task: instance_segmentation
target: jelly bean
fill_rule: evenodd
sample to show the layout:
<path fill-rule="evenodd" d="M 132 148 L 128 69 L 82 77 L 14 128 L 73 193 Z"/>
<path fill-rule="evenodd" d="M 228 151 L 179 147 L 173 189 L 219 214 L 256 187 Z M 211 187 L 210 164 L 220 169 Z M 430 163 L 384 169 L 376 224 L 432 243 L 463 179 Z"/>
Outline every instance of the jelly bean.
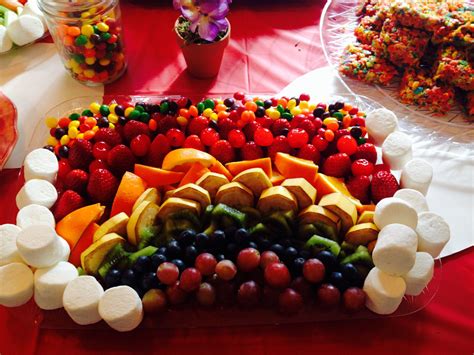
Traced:
<path fill-rule="evenodd" d="M 131 112 L 135 110 L 134 109 L 133 107 L 127 107 L 124 111 L 125 118 L 126 117 L 128 118 Z"/>
<path fill-rule="evenodd" d="M 285 119 L 290 120 L 294 117 L 293 116 L 291 113 L 287 112 L 283 112 L 281 115 L 281 117 Z"/>
<path fill-rule="evenodd" d="M 220 120 L 226 118 L 228 118 L 230 115 L 230 113 L 226 111 L 219 111 L 217 115 L 219 121 Z"/>
<path fill-rule="evenodd" d="M 67 35 L 63 37 L 63 44 L 66 46 L 72 46 L 74 43 L 74 38 L 68 35 Z"/>
<path fill-rule="evenodd" d="M 279 104 L 276 108 L 280 113 L 281 114 L 285 112 L 285 107 L 284 109 L 283 105 Z"/>
<path fill-rule="evenodd" d="M 77 127 L 75 128 L 79 127 L 80 123 L 80 121 L 78 120 L 73 120 L 75 121 L 71 121 L 68 126 L 69 128 L 73 127 Z"/>
<path fill-rule="evenodd" d="M 79 27 L 73 26 L 69 26 L 67 30 L 67 34 L 70 36 L 75 37 L 79 36 L 81 33 L 81 31 Z"/>
<path fill-rule="evenodd" d="M 83 72 L 83 68 L 79 67 L 74 67 L 73 70 L 74 73 L 77 74 L 81 74 Z"/>
<path fill-rule="evenodd" d="M 217 121 L 218 119 L 218 115 L 214 112 L 212 112 L 209 118 L 213 121 Z"/>
<path fill-rule="evenodd" d="M 99 109 L 100 114 L 105 117 L 109 115 L 110 113 L 110 111 L 108 105 L 101 105 Z"/>
<path fill-rule="evenodd" d="M 53 117 L 47 117 L 45 120 L 46 126 L 49 128 L 54 128 L 56 127 L 58 123 L 58 119 Z"/>
<path fill-rule="evenodd" d="M 90 42 L 93 44 L 98 44 L 100 42 L 101 38 L 98 34 L 95 33 L 93 34 L 89 37 Z"/>
<path fill-rule="evenodd" d="M 254 102 L 258 105 L 256 106 L 262 107 L 264 106 L 264 102 L 261 100 L 259 99 Z"/>
<path fill-rule="evenodd" d="M 246 110 L 242 112 L 241 119 L 244 123 L 248 123 L 253 121 L 256 119 L 254 111 Z"/>
<path fill-rule="evenodd" d="M 81 34 L 82 35 L 77 36 L 74 42 L 77 46 L 84 46 L 88 41 L 86 36 Z"/>
<path fill-rule="evenodd" d="M 105 42 L 109 40 L 110 39 L 112 35 L 110 33 L 106 32 L 101 34 L 100 35 L 101 40 Z"/>
<path fill-rule="evenodd" d="M 338 120 L 342 120 L 344 116 L 345 115 L 341 112 L 335 112 L 331 115 L 334 117 L 338 119 Z"/>
<path fill-rule="evenodd" d="M 59 118 L 58 125 L 62 128 L 67 128 L 70 122 L 70 119 L 65 117 L 64 117 L 60 119 Z"/>
<path fill-rule="evenodd" d="M 150 121 L 150 116 L 147 112 L 144 112 L 140 113 L 140 114 L 138 118 L 141 122 L 148 123 L 149 119 Z"/>
<path fill-rule="evenodd" d="M 200 114 L 204 111 L 205 107 L 203 103 L 201 102 L 196 105 L 196 106 L 198 110 L 199 114 Z"/>
<path fill-rule="evenodd" d="M 97 132 L 98 131 L 100 127 L 96 125 L 96 127 L 95 125 L 92 129 L 93 132 Z"/>
<path fill-rule="evenodd" d="M 81 13 L 81 18 L 86 19 L 90 17 L 91 17 L 91 13 L 87 11 Z"/>
<path fill-rule="evenodd" d="M 89 131 L 84 132 L 84 139 L 89 140 L 93 138 L 95 134 L 96 133 L 92 130 L 87 130 Z"/>
<path fill-rule="evenodd" d="M 150 119 L 150 122 L 149 120 L 148 125 L 151 131 L 156 131 L 158 127 L 157 126 L 157 121 L 154 119 Z"/>
<path fill-rule="evenodd" d="M 212 109 L 210 110 L 214 109 L 215 105 L 214 101 L 210 99 L 207 99 L 203 101 L 203 106 L 204 104 L 205 109 Z"/>
<path fill-rule="evenodd" d="M 270 118 L 274 120 L 279 119 L 281 115 L 279 111 L 274 109 L 267 109 L 267 111 L 270 110 L 267 114 Z"/>
<path fill-rule="evenodd" d="M 94 115 L 94 114 L 90 109 L 86 109 L 82 111 L 81 116 L 89 116 L 89 117 Z"/>
<path fill-rule="evenodd" d="M 303 110 L 304 109 L 309 109 L 309 105 L 310 106 L 308 101 L 300 101 L 299 107 Z"/>
<path fill-rule="evenodd" d="M 81 34 L 86 35 L 84 36 L 90 37 L 93 33 L 94 35 L 94 30 L 92 26 L 88 24 L 86 24 L 81 27 Z"/>
<path fill-rule="evenodd" d="M 133 119 L 131 120 L 135 120 L 139 118 L 141 114 L 138 110 L 133 109 L 128 116 L 128 118 Z"/>
<path fill-rule="evenodd" d="M 105 23 L 101 22 L 97 24 L 97 29 L 102 32 L 108 32 L 109 30 L 109 26 Z"/>
<path fill-rule="evenodd" d="M 286 108 L 288 102 L 289 101 L 284 98 L 281 98 L 277 100 L 278 105 L 280 105 L 285 108 Z"/>
<path fill-rule="evenodd" d="M 115 129 L 115 125 L 113 123 L 109 123 L 109 128 L 111 129 Z"/>
<path fill-rule="evenodd" d="M 81 54 L 74 54 L 73 53 L 72 58 L 76 63 L 80 64 L 85 63 L 85 57 Z"/>
<path fill-rule="evenodd" d="M 329 129 L 324 132 L 324 138 L 328 141 L 330 142 L 333 141 L 335 136 L 333 131 L 330 129 Z"/>
<path fill-rule="evenodd" d="M 287 108 L 291 110 L 291 109 L 295 108 L 297 104 L 296 101 L 297 100 L 292 99 L 290 100 L 289 100 L 287 104 Z"/>
<path fill-rule="evenodd" d="M 80 116 L 81 115 L 77 113 L 73 113 L 69 115 L 69 119 L 72 120 L 78 120 Z"/>
<path fill-rule="evenodd" d="M 71 139 L 72 139 L 76 138 L 78 133 L 79 133 L 78 129 L 75 127 L 70 127 L 68 130 L 68 134 Z"/>
<path fill-rule="evenodd" d="M 187 119 L 187 117 L 188 119 L 190 115 L 188 110 L 184 108 L 181 108 L 179 111 L 179 116 L 181 116 Z"/>
<path fill-rule="evenodd" d="M 189 112 L 190 117 L 197 117 L 199 114 L 197 107 L 193 105 L 191 105 L 188 110 Z"/>
<path fill-rule="evenodd" d="M 94 57 L 90 57 L 85 59 L 85 63 L 89 65 L 93 65 L 96 61 L 96 58 Z"/>
<path fill-rule="evenodd" d="M 84 134 L 83 133 L 79 133 L 76 138 L 77 139 L 83 139 L 84 138 Z"/>
<path fill-rule="evenodd" d="M 247 101 L 244 106 L 246 109 L 247 110 L 254 112 L 256 111 L 258 107 L 256 103 L 252 101 Z"/>
<path fill-rule="evenodd" d="M 89 117 L 84 120 L 84 123 L 90 127 L 94 127 L 97 123 L 96 119 L 93 117 Z"/>
<path fill-rule="evenodd" d="M 70 139 L 71 138 L 67 135 L 63 135 L 60 140 L 60 144 L 63 145 L 67 145 L 69 143 Z"/>
<path fill-rule="evenodd" d="M 95 71 L 91 69 L 85 69 L 83 73 L 86 78 L 93 78 L 95 75 Z"/>
<path fill-rule="evenodd" d="M 95 51 L 93 48 L 87 48 L 83 50 L 83 54 L 86 58 L 95 57 L 96 52 Z"/>
<path fill-rule="evenodd" d="M 119 105 L 115 103 L 113 103 L 109 105 L 109 109 L 111 114 L 115 114 L 118 115 L 116 116 L 121 115 L 115 111 L 116 109 Z M 122 113 L 123 115 L 123 112 Z"/>
<path fill-rule="evenodd" d="M 55 137 L 51 136 L 49 137 L 48 138 L 46 143 L 49 145 L 50 145 L 54 146 L 58 144 L 58 140 Z"/>
<path fill-rule="evenodd" d="M 114 123 L 114 124 L 118 122 L 118 116 L 112 113 L 110 113 L 107 117 L 109 121 L 109 122 Z"/>
<path fill-rule="evenodd" d="M 94 102 L 90 104 L 89 108 L 92 113 L 97 114 L 100 112 L 101 105 L 96 102 Z"/>
<path fill-rule="evenodd" d="M 290 110 L 291 114 L 294 116 L 301 114 L 302 111 L 300 107 L 294 107 L 294 108 Z"/>
<path fill-rule="evenodd" d="M 93 45 L 90 41 L 86 41 L 88 42 L 84 45 L 84 48 L 89 49 L 93 49 L 94 47 L 94 43 Z"/>
<path fill-rule="evenodd" d="M 141 113 L 145 112 L 145 108 L 141 105 L 135 105 L 135 110 L 139 111 Z"/>
<path fill-rule="evenodd" d="M 212 112 L 213 112 L 211 108 L 206 108 L 202 113 L 203 116 L 207 118 L 209 118 Z"/>
<path fill-rule="evenodd" d="M 109 65 L 111 61 L 109 60 L 111 59 L 101 58 L 103 59 L 100 59 L 99 63 L 101 64 L 99 65 L 105 66 Z"/>
<path fill-rule="evenodd" d="M 186 126 L 188 122 L 187 118 L 183 116 L 178 116 L 176 119 L 177 123 L 181 126 Z"/>

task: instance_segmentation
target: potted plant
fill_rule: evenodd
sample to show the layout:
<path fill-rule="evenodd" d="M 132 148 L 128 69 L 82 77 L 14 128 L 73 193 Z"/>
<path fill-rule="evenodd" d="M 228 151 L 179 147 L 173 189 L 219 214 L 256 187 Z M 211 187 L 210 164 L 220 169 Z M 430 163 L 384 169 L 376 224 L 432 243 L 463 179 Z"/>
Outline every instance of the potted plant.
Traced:
<path fill-rule="evenodd" d="M 224 51 L 229 42 L 231 29 L 229 21 L 226 17 L 229 11 L 229 6 L 232 0 L 173 0 L 173 5 L 175 9 L 180 10 L 181 14 L 175 23 L 174 28 L 177 40 L 183 52 L 189 73 L 194 76 L 200 78 L 208 78 L 215 77 L 218 73 L 221 63 Z"/>

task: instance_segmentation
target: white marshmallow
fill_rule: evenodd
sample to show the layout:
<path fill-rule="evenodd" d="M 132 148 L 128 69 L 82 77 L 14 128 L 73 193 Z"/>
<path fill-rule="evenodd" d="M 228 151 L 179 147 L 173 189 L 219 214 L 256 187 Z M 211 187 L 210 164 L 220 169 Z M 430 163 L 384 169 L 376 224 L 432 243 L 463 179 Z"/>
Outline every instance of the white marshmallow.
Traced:
<path fill-rule="evenodd" d="M 404 133 L 399 131 L 395 131 L 388 136 L 385 140 L 382 145 L 382 156 L 383 162 L 389 165 L 391 169 L 396 170 L 402 169 L 407 162 L 412 159 L 412 142 L 410 137 Z"/>
<path fill-rule="evenodd" d="M 436 258 L 450 239 L 450 228 L 447 222 L 440 216 L 432 212 L 424 212 L 419 214 L 418 223 L 416 230 L 418 237 L 418 251 L 423 251 L 429 253 L 434 258 Z"/>
<path fill-rule="evenodd" d="M 414 230 L 402 224 L 390 224 L 386 226 L 379 232 L 376 244 L 372 254 L 373 261 L 375 266 L 386 273 L 396 276 L 400 276 L 405 274 L 412 268 L 415 263 L 418 240 Z"/>
<path fill-rule="evenodd" d="M 6 26 L 0 25 L 0 53 L 3 53 L 8 51 L 12 48 L 13 44 L 13 43 L 8 35 Z"/>
<path fill-rule="evenodd" d="M 419 213 L 428 211 L 429 209 L 425 196 L 417 190 L 405 188 L 399 190 L 395 193 L 393 197 L 399 198 L 405 201 Z"/>
<path fill-rule="evenodd" d="M 49 181 L 51 183 L 55 182 L 57 173 L 59 168 L 58 161 L 54 153 L 46 149 L 42 148 L 38 148 L 30 152 L 26 157 L 24 163 L 24 171 L 25 181 L 33 179 L 41 179 Z"/>
<path fill-rule="evenodd" d="M 51 266 L 59 262 L 64 256 L 64 250 L 61 242 L 54 229 L 46 225 L 33 225 L 22 230 L 18 235 L 16 243 L 19 253 L 26 263 L 37 268 L 43 268 Z"/>
<path fill-rule="evenodd" d="M 66 240 L 59 236 L 58 235 L 59 242 L 60 240 L 61 250 L 61 256 L 60 261 L 68 261 L 70 254 L 70 247 Z"/>
<path fill-rule="evenodd" d="M 66 311 L 68 313 L 72 320 L 81 325 L 93 324 L 99 322 L 102 318 L 100 315 L 98 310 L 99 302 L 104 292 L 103 288 L 95 278 L 91 276 L 80 276 L 68 283 L 65 289 L 63 296 L 63 304 Z"/>
<path fill-rule="evenodd" d="M 416 252 L 416 260 L 414 265 L 412 269 L 406 274 L 402 276 L 406 283 L 406 290 L 405 294 L 415 296 L 419 295 L 432 279 L 434 271 L 434 261 L 433 257 L 429 254 L 424 252 Z"/>
<path fill-rule="evenodd" d="M 12 263 L 0 267 L 0 305 L 11 307 L 16 307 L 27 303 L 33 295 L 33 273 L 29 267 L 22 263 Z"/>
<path fill-rule="evenodd" d="M 45 180 L 33 179 L 26 182 L 19 192 L 16 197 L 16 203 L 18 208 L 21 209 L 26 206 L 32 204 L 36 204 L 51 208 L 57 200 L 58 196 L 56 189 L 51 183 Z"/>
<path fill-rule="evenodd" d="M 366 121 L 366 127 L 370 137 L 372 138 L 376 146 L 381 146 L 389 134 L 397 130 L 398 126 L 398 122 L 397 117 L 393 112 L 384 108 L 380 108 L 373 111 L 367 114 Z"/>
<path fill-rule="evenodd" d="M 63 294 L 67 284 L 79 276 L 76 267 L 70 263 L 61 261 L 53 266 L 48 268 L 37 269 L 34 274 L 35 294 L 35 300 L 37 304 L 41 309 L 50 310 L 61 308 L 63 307 Z"/>
<path fill-rule="evenodd" d="M 402 188 L 407 188 L 414 189 L 419 191 L 425 196 L 431 183 L 433 175 L 433 169 L 431 165 L 425 160 L 416 158 L 409 161 L 403 168 L 401 174 L 400 180 L 400 184 Z"/>
<path fill-rule="evenodd" d="M 25 45 L 34 41 L 42 37 L 45 32 L 45 28 L 42 22 L 38 17 L 29 15 L 25 15 L 17 18 L 10 23 L 7 28 L 7 32 L 10 38 L 16 45 L 21 46 Z"/>
<path fill-rule="evenodd" d="M 29 15 L 35 16 L 39 18 L 42 22 L 44 27 L 45 27 L 46 29 L 47 25 L 45 18 L 43 14 L 39 8 L 36 0 L 28 0 L 28 1 L 24 6 L 20 16 Z"/>
<path fill-rule="evenodd" d="M 366 307 L 378 314 L 391 314 L 396 310 L 402 301 L 406 288 L 405 281 L 400 277 L 387 274 L 376 267 L 374 267 L 366 277 L 363 288 L 366 294 Z"/>
<path fill-rule="evenodd" d="M 130 331 L 137 327 L 141 322 L 143 318 L 143 309 L 141 300 L 136 291 L 128 286 L 119 286 L 107 289 L 99 301 L 99 314 L 109 326 L 116 330 L 121 332 Z"/>
<path fill-rule="evenodd" d="M 25 228 L 32 225 L 45 224 L 55 228 L 55 220 L 53 215 L 51 211 L 47 208 L 43 206 L 35 204 L 31 204 L 24 207 L 19 211 L 17 215 L 16 220 L 17 225 L 21 228 Z"/>
<path fill-rule="evenodd" d="M 24 262 L 19 253 L 16 244 L 17 237 L 21 230 L 20 228 L 12 224 L 4 224 L 0 226 L 0 266 L 16 262 L 20 263 L 24 263 Z"/>
<path fill-rule="evenodd" d="M 380 230 L 381 229 L 390 224 L 394 223 L 398 223 L 406 225 L 411 228 L 415 229 L 417 225 L 418 217 L 417 213 L 413 207 L 405 201 L 399 198 L 393 197 L 383 199 L 376 205 L 374 215 L 374 222 Z"/>

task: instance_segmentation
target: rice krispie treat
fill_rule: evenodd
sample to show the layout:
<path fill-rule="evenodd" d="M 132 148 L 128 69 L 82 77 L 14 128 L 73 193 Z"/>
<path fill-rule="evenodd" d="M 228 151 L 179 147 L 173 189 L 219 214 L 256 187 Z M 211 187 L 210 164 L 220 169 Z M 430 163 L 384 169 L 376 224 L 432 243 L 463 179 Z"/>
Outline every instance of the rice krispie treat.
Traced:
<path fill-rule="evenodd" d="M 454 89 L 450 86 L 443 84 L 438 85 L 436 81 L 431 77 L 427 71 L 421 70 L 416 71 L 411 68 L 405 70 L 399 89 L 399 96 L 401 101 L 406 104 L 414 104 L 428 109 L 434 112 L 444 113 L 449 111 L 453 107 L 455 95 Z"/>
<path fill-rule="evenodd" d="M 444 25 L 442 26 L 433 33 L 432 41 L 436 44 L 452 44 L 458 46 L 474 46 L 474 8 L 467 8 L 449 13 L 444 19 Z"/>
<path fill-rule="evenodd" d="M 374 39 L 378 37 L 382 28 L 383 22 L 378 21 L 375 16 L 364 16 L 361 20 L 357 27 L 355 28 L 354 33 L 355 36 L 361 43 L 370 45 Z"/>
<path fill-rule="evenodd" d="M 448 46 L 441 49 L 439 55 L 434 78 L 436 80 L 440 80 L 458 87 L 464 90 L 470 91 L 474 91 L 474 65 L 473 58 L 468 58 L 468 49 L 462 50 L 452 46 Z"/>
<path fill-rule="evenodd" d="M 339 68 L 340 72 L 352 78 L 369 83 L 387 85 L 392 82 L 394 78 L 398 73 L 395 67 L 383 58 L 377 57 L 371 50 L 370 46 L 365 44 L 355 43 L 347 46 L 344 51 Z"/>

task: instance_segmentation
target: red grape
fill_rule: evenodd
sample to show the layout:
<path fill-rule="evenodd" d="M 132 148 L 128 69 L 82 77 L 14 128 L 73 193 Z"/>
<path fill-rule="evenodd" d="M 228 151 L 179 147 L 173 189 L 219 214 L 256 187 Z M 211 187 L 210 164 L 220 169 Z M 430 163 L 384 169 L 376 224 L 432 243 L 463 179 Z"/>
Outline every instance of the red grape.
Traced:
<path fill-rule="evenodd" d="M 185 302 L 187 297 L 187 293 L 180 288 L 180 286 L 179 281 L 177 281 L 172 285 L 168 286 L 166 290 L 166 294 L 169 302 L 173 305 L 177 305 Z"/>
<path fill-rule="evenodd" d="M 337 305 L 340 301 L 341 295 L 340 296 L 340 291 L 334 286 L 330 284 L 324 284 L 319 287 L 319 288 L 317 292 L 317 298 L 323 305 L 332 307 Z"/>
<path fill-rule="evenodd" d="M 212 254 L 208 253 L 203 253 L 199 255 L 198 256 L 195 261 L 195 267 L 200 271 L 203 276 L 208 276 L 214 274 L 217 263 L 216 259 Z"/>
<path fill-rule="evenodd" d="M 200 286 L 196 294 L 196 297 L 199 303 L 200 304 L 204 306 L 210 306 L 214 304 L 216 300 L 216 292 L 215 288 L 210 284 L 205 282 L 200 285 Z"/>
<path fill-rule="evenodd" d="M 272 263 L 265 268 L 264 274 L 265 280 L 267 284 L 273 287 L 280 288 L 285 288 L 289 285 L 291 280 L 291 276 L 287 267 L 282 263 Z"/>
<path fill-rule="evenodd" d="M 278 301 L 280 313 L 281 312 L 288 315 L 297 313 L 303 308 L 303 298 L 299 293 L 294 290 L 290 288 L 286 288 L 280 295 Z"/>
<path fill-rule="evenodd" d="M 308 300 L 311 299 L 312 295 L 312 285 L 307 281 L 306 281 L 304 277 L 300 276 L 291 281 L 290 288 L 294 289 L 297 292 L 302 296 L 304 300 Z"/>
<path fill-rule="evenodd" d="M 355 287 L 351 287 L 346 290 L 343 295 L 343 304 L 345 309 L 350 312 L 355 312 L 359 311 L 364 307 L 366 299 L 366 294 L 362 289 Z"/>
<path fill-rule="evenodd" d="M 180 277 L 180 286 L 184 291 L 189 292 L 193 291 L 199 288 L 200 283 L 201 285 L 202 278 L 201 274 L 197 269 L 193 268 L 186 268 L 182 273 Z"/>
<path fill-rule="evenodd" d="M 324 278 L 325 274 L 325 267 L 323 263 L 319 260 L 315 258 L 311 258 L 313 259 L 309 259 L 304 263 L 303 268 L 303 275 L 306 280 L 312 283 L 317 283 L 321 282 Z"/>
<path fill-rule="evenodd" d="M 218 262 L 216 266 L 215 271 L 217 275 L 220 279 L 228 281 L 233 279 L 237 273 L 237 268 L 233 262 L 229 260 L 223 260 L 219 262 Z"/>
<path fill-rule="evenodd" d="M 175 283 L 178 279 L 179 275 L 179 271 L 178 267 L 174 264 L 170 262 L 163 262 L 158 268 L 156 273 L 158 278 L 160 282 L 167 285 L 171 285 Z"/>
<path fill-rule="evenodd" d="M 237 257 L 237 264 L 239 269 L 245 272 L 247 272 L 251 271 L 255 269 L 259 266 L 260 260 L 260 255 L 259 251 L 253 248 L 247 248 L 240 251 Z"/>
<path fill-rule="evenodd" d="M 167 305 L 166 294 L 162 290 L 156 289 L 150 289 L 143 297 L 142 301 L 145 312 L 150 313 L 157 313 L 165 310 Z"/>
<path fill-rule="evenodd" d="M 238 303 L 243 306 L 248 307 L 256 306 L 259 302 L 261 297 L 261 288 L 256 282 L 252 281 L 248 281 L 243 283 L 240 287 L 238 291 L 237 298 Z"/>
<path fill-rule="evenodd" d="M 272 251 L 265 251 L 261 254 L 260 263 L 260 267 L 264 270 L 270 264 L 274 262 L 279 262 L 280 260 L 277 254 Z"/>

